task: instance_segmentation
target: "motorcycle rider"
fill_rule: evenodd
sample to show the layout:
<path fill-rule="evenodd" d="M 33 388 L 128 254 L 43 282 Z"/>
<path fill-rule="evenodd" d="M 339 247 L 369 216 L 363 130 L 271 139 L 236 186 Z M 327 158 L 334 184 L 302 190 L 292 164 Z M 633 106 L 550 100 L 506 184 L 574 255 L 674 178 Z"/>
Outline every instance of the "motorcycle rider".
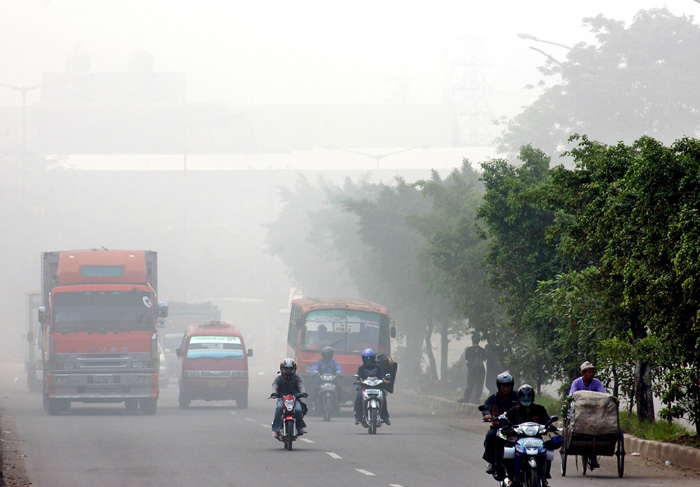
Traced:
<path fill-rule="evenodd" d="M 321 358 L 310 367 L 310 375 L 323 374 L 334 374 L 342 376 L 342 370 L 338 362 L 333 358 L 334 352 L 333 348 L 331 346 L 327 346 L 322 349 Z"/>
<path fill-rule="evenodd" d="M 496 377 L 497 392 L 488 397 L 485 403 L 487 409 L 482 412 L 483 418 L 486 421 L 506 412 L 516 405 L 517 401 L 517 395 L 513 389 L 514 381 L 512 375 L 506 372 L 502 372 Z M 486 471 L 487 474 L 493 474 L 498 471 L 502 477 L 502 470 L 501 461 L 503 453 L 503 442 L 499 442 L 497 436 L 498 426 L 493 424 L 486 434 L 484 441 L 484 453 L 482 457 L 488 463 Z"/>
<path fill-rule="evenodd" d="M 313 364 L 310 369 L 310 376 L 317 376 L 327 374 L 333 374 L 341 378 L 343 375 L 341 367 L 337 361 L 333 359 L 334 351 L 331 346 L 327 346 L 322 349 L 322 358 Z M 315 400 L 318 395 L 318 390 L 316 389 Z M 340 402 L 339 395 L 335 399 Z M 317 400 L 313 403 L 318 404 Z M 339 388 L 337 392 L 341 392 Z"/>
<path fill-rule="evenodd" d="M 544 425 L 548 423 L 550 418 L 544 406 L 534 403 L 535 395 L 534 389 L 529 384 L 524 384 L 518 389 L 517 394 L 518 404 L 507 411 L 506 416 L 512 425 L 517 425 L 526 422 L 533 422 Z M 542 485 L 548 486 L 547 479 L 551 478 L 550 472 L 551 468 L 551 461 L 546 461 L 545 478 Z"/>
<path fill-rule="evenodd" d="M 382 378 L 386 375 L 386 371 L 376 359 L 376 354 L 373 349 L 367 348 L 362 353 L 362 365 L 359 366 L 357 373 L 361 381 L 369 377 L 373 377 Z M 362 388 L 358 387 L 356 396 L 354 409 L 355 415 L 355 424 L 361 424 L 367 429 L 369 426 L 364 418 L 362 404 Z M 387 425 L 391 425 L 387 407 L 387 395 L 386 392 L 383 396 L 382 406 L 380 413 L 381 420 Z"/>
<path fill-rule="evenodd" d="M 278 398 L 274 417 L 272 425 L 272 437 L 278 437 L 282 424 L 282 417 L 283 405 L 282 396 L 290 394 L 301 394 L 304 398 L 308 397 L 303 380 L 300 376 L 296 374 L 297 366 L 294 360 L 290 358 L 285 358 L 280 364 L 280 369 L 279 374 L 272 383 L 272 391 L 271 398 L 276 397 Z M 297 434 L 300 436 L 306 433 L 305 429 L 306 425 L 303 419 L 303 411 L 301 401 L 297 400 L 295 408 L 295 419 L 297 427 Z"/>

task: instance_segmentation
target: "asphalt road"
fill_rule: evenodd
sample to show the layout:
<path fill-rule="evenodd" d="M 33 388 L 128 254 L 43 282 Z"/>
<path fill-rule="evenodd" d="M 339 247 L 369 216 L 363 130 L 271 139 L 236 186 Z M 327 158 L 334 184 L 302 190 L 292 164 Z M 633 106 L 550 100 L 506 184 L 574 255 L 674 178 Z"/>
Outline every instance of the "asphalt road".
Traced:
<path fill-rule="evenodd" d="M 29 477 L 35 487 L 76 486 L 142 486 L 157 487 L 297 485 L 346 487 L 368 484 L 385 487 L 449 486 L 496 487 L 496 482 L 484 473 L 485 464 L 481 459 L 484 425 L 476 418 L 465 418 L 454 412 L 433 412 L 395 395 L 390 397 L 391 426 L 383 426 L 374 437 L 354 423 L 349 409 L 327 424 L 317 417 L 307 416 L 309 434 L 299 438 L 292 452 L 285 451 L 282 444 L 271 437 L 270 428 L 274 402 L 267 399 L 274 371 L 253 370 L 249 409 L 240 410 L 228 402 L 194 402 L 188 410 L 178 408 L 176 382 L 162 391 L 157 414 L 153 416 L 127 412 L 123 405 L 102 405 L 74 404 L 70 411 L 59 416 L 48 416 L 41 407 L 41 396 L 26 391 L 20 364 L 2 364 L 0 371 L 0 405 L 3 417 L 11 417 L 21 438 Z M 700 478 L 697 473 L 650 464 L 639 457 L 627 456 L 625 478 L 618 479 L 614 457 L 602 457 L 600 469 L 582 476 L 570 461 L 566 478 L 560 476 L 557 455 L 550 484 L 554 487 L 597 486 L 699 486 Z"/>

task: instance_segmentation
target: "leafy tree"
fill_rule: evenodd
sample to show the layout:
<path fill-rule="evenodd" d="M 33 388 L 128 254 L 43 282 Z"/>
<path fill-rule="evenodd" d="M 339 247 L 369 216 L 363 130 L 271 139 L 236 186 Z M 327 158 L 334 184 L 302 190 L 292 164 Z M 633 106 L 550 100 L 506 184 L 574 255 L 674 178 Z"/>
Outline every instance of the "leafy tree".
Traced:
<path fill-rule="evenodd" d="M 435 329 L 450 318 L 451 309 L 448 303 L 430 290 L 430 268 L 419 256 L 425 240 L 407 224 L 407 218 L 426 213 L 431 207 L 431 200 L 422 197 L 419 190 L 398 177 L 394 187 L 379 185 L 378 197 L 374 201 L 367 199 L 345 199 L 344 208 L 359 217 L 359 237 L 366 246 L 365 250 L 348 260 L 349 268 L 362 295 L 375 296 L 391 309 L 393 314 L 402 325 L 406 340 L 406 370 L 411 376 L 419 373 L 421 344 L 425 343 L 432 377 L 437 380 L 437 368 L 430 340 Z"/>
<path fill-rule="evenodd" d="M 316 187 L 303 177 L 299 177 L 294 190 L 282 188 L 281 193 L 285 205 L 276 221 L 268 225 L 267 243 L 269 252 L 279 257 L 287 268 L 290 276 L 306 295 L 315 296 L 338 296 L 359 297 L 359 293 L 354 285 L 345 265 L 333 242 L 323 233 L 332 225 L 345 226 L 350 229 L 346 235 L 348 239 L 353 239 L 353 230 L 357 230 L 357 224 L 353 218 L 340 212 L 333 210 L 327 198 L 327 191 L 333 191 L 333 185 L 320 178 Z"/>
<path fill-rule="evenodd" d="M 483 198 L 483 185 L 479 180 L 480 174 L 474 170 L 468 161 L 464 160 L 461 169 L 456 169 L 443 181 L 436 172 L 430 180 L 420 180 L 416 184 L 424 194 L 433 200 L 432 210 L 423 215 L 417 215 L 409 219 L 409 224 L 427 238 L 426 257 L 438 272 L 432 274 L 431 288 L 450 302 L 454 308 L 464 320 L 453 320 L 448 333 L 443 334 L 441 370 L 447 368 L 446 355 L 448 336 L 462 337 L 469 329 L 476 331 L 478 336 L 483 337 L 495 350 L 499 350 L 496 323 L 502 311 L 498 301 L 500 293 L 486 284 L 487 276 L 483 261 L 489 243 L 480 237 L 476 223 L 476 211 Z"/>
<path fill-rule="evenodd" d="M 543 195 L 542 191 L 549 178 L 549 158 L 541 151 L 525 145 L 520 152 L 521 167 L 516 167 L 499 158 L 482 164 L 485 189 L 484 203 L 478 208 L 477 215 L 486 226 L 483 230 L 483 236 L 490 239 L 488 252 L 485 257 L 491 285 L 503 292 L 503 301 L 506 305 L 507 325 L 513 334 L 509 348 L 506 352 L 508 365 L 514 374 L 535 382 L 539 388 L 545 379 L 547 365 L 550 361 L 546 353 L 546 345 L 553 339 L 553 323 L 542 315 L 540 304 L 535 299 L 538 282 L 548 279 L 559 271 L 555 246 L 547 241 L 547 230 L 554 222 L 554 212 L 542 206 Z"/>
<path fill-rule="evenodd" d="M 697 239 L 700 235 L 700 183 L 697 178 L 700 161 L 700 141 L 684 138 L 667 147 L 653 139 L 644 136 L 634 144 L 630 167 L 624 180 L 620 182 L 618 201 L 628 201 L 631 209 L 611 245 L 616 245 L 616 257 L 609 260 L 620 269 L 626 290 L 625 300 L 640 310 L 640 315 L 650 330 L 662 343 L 663 363 L 667 370 L 662 385 L 662 399 L 669 407 L 661 414 L 667 418 L 686 416 L 700 433 L 700 325 L 698 311 L 700 307 L 700 282 L 697 277 L 700 265 L 692 260 L 698 257 Z"/>
<path fill-rule="evenodd" d="M 630 144 L 642 135 L 649 135 L 667 144 L 684 135 L 694 136 L 700 127 L 700 92 L 695 87 L 700 74 L 700 28 L 691 17 L 673 15 L 665 8 L 639 11 L 630 25 L 601 16 L 583 19 L 596 38 L 592 45 L 582 42 L 573 47 L 562 62 L 550 57 L 540 70 L 546 81 L 541 82 L 542 92 L 538 99 L 507 123 L 498 143 L 501 151 L 514 155 L 523 144 L 530 144 L 553 156 L 560 154 L 566 146 L 569 136 L 574 133 L 585 133 L 591 139 L 612 145 L 620 141 Z"/>

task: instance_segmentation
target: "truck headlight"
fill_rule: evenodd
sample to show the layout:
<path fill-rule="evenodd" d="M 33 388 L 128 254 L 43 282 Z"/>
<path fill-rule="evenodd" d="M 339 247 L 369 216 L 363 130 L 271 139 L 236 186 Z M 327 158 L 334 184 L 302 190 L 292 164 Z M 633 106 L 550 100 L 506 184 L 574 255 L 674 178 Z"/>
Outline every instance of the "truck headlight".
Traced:
<path fill-rule="evenodd" d="M 193 370 L 186 370 L 183 372 L 183 376 L 186 378 L 198 378 L 200 375 L 199 371 Z"/>

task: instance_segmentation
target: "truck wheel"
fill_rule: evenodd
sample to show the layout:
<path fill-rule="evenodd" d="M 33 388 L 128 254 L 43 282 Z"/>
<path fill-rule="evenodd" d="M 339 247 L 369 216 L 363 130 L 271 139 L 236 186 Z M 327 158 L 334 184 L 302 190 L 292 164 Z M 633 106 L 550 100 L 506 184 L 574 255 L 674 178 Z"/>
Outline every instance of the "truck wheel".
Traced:
<path fill-rule="evenodd" d="M 180 408 L 185 409 L 189 407 L 190 401 L 182 391 L 180 391 L 178 400 Z"/>
<path fill-rule="evenodd" d="M 58 415 L 62 411 L 70 409 L 70 403 L 59 399 L 49 398 L 48 394 L 44 394 L 44 408 L 46 412 L 50 415 Z"/>
<path fill-rule="evenodd" d="M 30 392 L 39 392 L 41 391 L 40 387 L 41 383 L 40 381 L 36 380 L 36 371 L 34 367 L 28 367 L 27 372 L 27 387 Z"/>
<path fill-rule="evenodd" d="M 132 412 L 137 410 L 138 408 L 138 400 L 136 399 L 127 399 L 126 398 L 125 403 L 126 410 Z"/>
<path fill-rule="evenodd" d="M 156 414 L 157 408 L 157 398 L 148 398 L 146 399 L 140 399 L 139 401 L 140 407 L 143 413 L 147 415 L 152 415 Z"/>
<path fill-rule="evenodd" d="M 247 409 L 248 405 L 248 394 L 247 392 L 245 393 L 240 395 L 236 400 L 236 405 L 237 409 Z"/>

